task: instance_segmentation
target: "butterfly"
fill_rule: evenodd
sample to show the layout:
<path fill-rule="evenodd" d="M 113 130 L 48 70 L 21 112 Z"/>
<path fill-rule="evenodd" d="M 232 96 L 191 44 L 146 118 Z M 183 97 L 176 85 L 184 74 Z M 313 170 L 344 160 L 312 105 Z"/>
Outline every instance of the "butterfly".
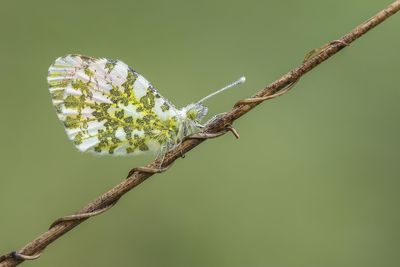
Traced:
<path fill-rule="evenodd" d="M 142 76 L 122 61 L 71 54 L 57 58 L 53 64 L 49 67 L 47 80 L 53 104 L 56 110 L 58 117 L 63 124 L 68 137 L 80 151 L 98 154 L 119 155 L 134 155 L 146 152 L 151 152 L 163 154 L 181 142 L 183 138 L 199 131 L 204 127 L 201 122 L 209 110 L 202 102 L 214 95 L 246 81 L 244 77 L 198 101 L 179 109 L 163 96 Z"/>

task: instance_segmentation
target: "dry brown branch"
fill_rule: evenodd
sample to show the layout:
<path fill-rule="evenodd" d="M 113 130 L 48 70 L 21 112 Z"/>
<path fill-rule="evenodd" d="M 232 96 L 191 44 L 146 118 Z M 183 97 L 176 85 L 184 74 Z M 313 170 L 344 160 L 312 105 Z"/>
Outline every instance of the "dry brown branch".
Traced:
<path fill-rule="evenodd" d="M 111 207 L 126 193 L 157 172 L 165 171 L 174 161 L 204 141 L 208 138 L 217 137 L 229 131 L 237 134 L 231 126 L 234 121 L 239 118 L 264 101 L 276 97 L 285 93 L 305 74 L 335 54 L 370 30 L 400 10 L 400 0 L 397 0 L 380 12 L 348 33 L 340 39 L 331 42 L 327 44 L 307 55 L 305 61 L 298 67 L 292 70 L 259 92 L 251 98 L 240 101 L 234 106 L 232 110 L 219 117 L 208 125 L 203 132 L 188 138 L 178 146 L 167 153 L 160 169 L 158 168 L 161 164 L 157 160 L 145 167 L 134 169 L 130 172 L 128 178 L 87 205 L 75 214 L 61 218 L 52 224 L 48 230 L 26 245 L 17 252 L 13 252 L 0 257 L 0 267 L 11 266 L 15 266 L 21 263 L 25 260 L 30 260 L 38 258 L 46 247 L 54 241 L 87 219 L 106 211 Z"/>

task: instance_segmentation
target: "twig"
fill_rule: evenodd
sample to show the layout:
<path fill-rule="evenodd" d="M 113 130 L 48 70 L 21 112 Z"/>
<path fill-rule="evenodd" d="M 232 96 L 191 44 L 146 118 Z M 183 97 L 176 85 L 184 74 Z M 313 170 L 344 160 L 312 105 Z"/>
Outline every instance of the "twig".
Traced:
<path fill-rule="evenodd" d="M 217 137 L 231 130 L 238 138 L 237 132 L 231 126 L 233 122 L 264 101 L 274 98 L 283 94 L 290 90 L 297 81 L 305 74 L 335 54 L 370 30 L 400 10 L 400 0 L 397 0 L 380 12 L 348 33 L 340 39 L 331 42 L 309 53 L 302 64 L 266 87 L 250 98 L 238 102 L 233 109 L 214 120 L 208 125 L 203 132 L 194 136 L 186 138 L 180 145 L 167 153 L 160 169 L 160 164 L 157 160 L 145 167 L 133 169 L 129 174 L 128 178 L 87 205 L 75 214 L 58 219 L 53 223 L 49 229 L 17 252 L 13 252 L 0 257 L 0 267 L 11 266 L 15 266 L 21 263 L 25 260 L 32 260 L 38 258 L 46 247 L 54 241 L 84 221 L 91 217 L 106 211 L 110 208 L 126 193 L 141 183 L 154 174 L 168 169 L 174 161 L 207 139 L 213 137 Z"/>

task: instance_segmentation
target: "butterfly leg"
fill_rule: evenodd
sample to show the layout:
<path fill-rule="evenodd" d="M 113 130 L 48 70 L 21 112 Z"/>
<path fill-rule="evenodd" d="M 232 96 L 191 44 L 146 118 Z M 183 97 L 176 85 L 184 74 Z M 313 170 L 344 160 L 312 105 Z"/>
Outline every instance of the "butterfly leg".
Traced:
<path fill-rule="evenodd" d="M 206 125 L 213 123 L 215 121 L 226 114 L 226 112 L 222 113 L 220 113 L 215 115 L 210 119 L 206 122 Z"/>
<path fill-rule="evenodd" d="M 179 139 L 177 143 L 175 144 L 177 145 L 174 145 L 170 148 L 175 147 L 179 147 L 185 139 L 186 138 L 181 138 L 183 139 Z M 179 150 L 181 158 L 185 158 L 185 154 L 182 150 L 182 149 Z M 201 127 L 204 127 L 202 124 Z"/>
<path fill-rule="evenodd" d="M 156 161 L 159 162 L 158 167 L 161 169 L 165 159 L 166 154 L 170 148 L 171 146 L 167 143 L 166 145 L 162 146 L 162 147 L 158 155 L 157 156 Z"/>
<path fill-rule="evenodd" d="M 202 124 L 196 122 L 196 127 L 199 129 L 204 129 L 206 126 Z"/>

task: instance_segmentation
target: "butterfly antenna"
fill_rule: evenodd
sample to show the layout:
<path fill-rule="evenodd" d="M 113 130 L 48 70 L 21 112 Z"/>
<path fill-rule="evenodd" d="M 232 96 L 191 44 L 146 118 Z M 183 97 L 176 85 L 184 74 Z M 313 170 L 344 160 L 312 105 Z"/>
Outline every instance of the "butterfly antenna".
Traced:
<path fill-rule="evenodd" d="M 243 84 L 246 80 L 247 79 L 243 76 L 234 82 L 228 85 L 223 88 L 216 91 L 210 94 L 203 98 L 199 101 L 196 103 L 201 103 L 214 96 L 222 92 L 227 90 L 240 84 Z"/>

